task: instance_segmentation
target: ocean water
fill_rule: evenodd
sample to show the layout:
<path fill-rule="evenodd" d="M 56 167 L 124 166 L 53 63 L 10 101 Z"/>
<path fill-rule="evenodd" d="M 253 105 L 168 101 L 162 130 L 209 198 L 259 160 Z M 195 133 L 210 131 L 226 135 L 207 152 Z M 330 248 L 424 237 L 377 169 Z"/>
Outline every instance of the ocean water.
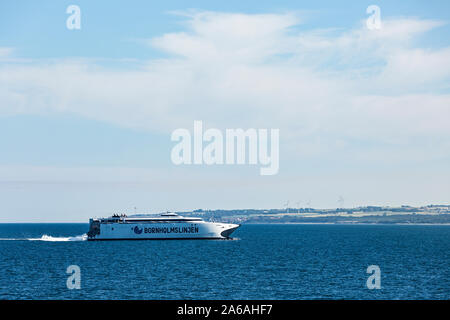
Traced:
<path fill-rule="evenodd" d="M 0 224 L 0 299 L 450 299 L 450 226 L 392 225 L 244 225 L 234 233 L 236 240 L 131 241 L 91 242 L 85 241 L 88 224 Z M 81 272 L 81 289 L 69 290 L 65 284 L 69 275 L 65 272 L 69 265 L 79 265 Z M 378 265 L 381 271 L 381 289 L 369 290 L 366 286 L 367 278 L 371 275 L 366 272 L 368 265 Z"/>

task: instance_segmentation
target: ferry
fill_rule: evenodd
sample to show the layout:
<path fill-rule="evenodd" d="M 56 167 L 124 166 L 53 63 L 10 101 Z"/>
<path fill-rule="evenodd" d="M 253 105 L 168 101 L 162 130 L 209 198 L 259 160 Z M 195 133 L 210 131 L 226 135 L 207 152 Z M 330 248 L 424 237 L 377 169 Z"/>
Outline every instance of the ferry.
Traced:
<path fill-rule="evenodd" d="M 128 216 L 124 214 L 120 215 L 116 214 L 110 217 L 97 219 L 91 218 L 89 222 L 88 240 L 92 241 L 97 240 L 159 240 L 192 239 L 231 239 L 231 234 L 241 225 L 215 222 L 209 222 L 197 217 L 184 217 L 174 213 L 169 212 L 155 215 L 140 215 Z"/>

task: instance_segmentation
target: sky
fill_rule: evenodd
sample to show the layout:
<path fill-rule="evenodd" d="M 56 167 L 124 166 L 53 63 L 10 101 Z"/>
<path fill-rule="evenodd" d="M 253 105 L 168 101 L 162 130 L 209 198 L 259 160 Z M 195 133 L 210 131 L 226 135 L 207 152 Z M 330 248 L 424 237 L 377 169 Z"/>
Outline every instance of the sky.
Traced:
<path fill-rule="evenodd" d="M 28 1 L 20 0 L 0 2 L 0 222 L 84 222 L 91 217 L 105 216 L 117 212 L 140 212 L 185 211 L 196 209 L 281 208 L 289 201 L 289 207 L 331 208 L 370 205 L 421 205 L 450 203 L 450 1 L 189 1 Z M 201 120 L 205 128 L 280 129 L 280 160 L 278 174 L 262 177 L 256 165 L 175 165 L 171 160 L 171 133 L 178 128 L 193 130 L 194 120 Z M 66 9 L 71 5 L 80 6 L 81 29 L 68 30 Z M 370 15 L 365 11 L 370 4 L 380 7 L 381 29 L 368 29 L 366 22 Z"/>

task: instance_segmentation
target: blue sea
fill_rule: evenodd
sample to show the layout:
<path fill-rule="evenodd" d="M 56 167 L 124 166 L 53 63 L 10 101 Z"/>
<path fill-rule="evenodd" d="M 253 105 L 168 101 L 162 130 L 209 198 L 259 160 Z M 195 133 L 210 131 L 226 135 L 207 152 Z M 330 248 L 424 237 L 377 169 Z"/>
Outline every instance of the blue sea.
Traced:
<path fill-rule="evenodd" d="M 0 224 L 0 299 L 7 299 L 450 299 L 450 226 L 436 225 L 244 225 L 234 233 L 235 240 L 130 241 L 92 242 L 85 241 L 88 224 Z M 66 270 L 69 265 L 78 265 L 81 272 L 81 289 L 68 290 L 66 283 L 68 276 Z M 368 277 L 367 268 L 370 264 L 379 266 L 381 273 L 381 289 L 367 289 L 366 282 Z"/>

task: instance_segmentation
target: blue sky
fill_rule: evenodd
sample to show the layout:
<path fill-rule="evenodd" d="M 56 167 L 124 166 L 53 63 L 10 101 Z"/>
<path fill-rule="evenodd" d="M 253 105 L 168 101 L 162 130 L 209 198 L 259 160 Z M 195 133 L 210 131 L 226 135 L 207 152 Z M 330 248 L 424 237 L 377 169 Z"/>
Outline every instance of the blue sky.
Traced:
<path fill-rule="evenodd" d="M 382 7 L 382 15 L 393 17 L 409 16 L 425 19 L 447 20 L 450 4 L 445 1 L 380 1 L 376 2 L 366 1 L 319 1 L 315 3 L 304 1 L 190 1 L 188 6 L 185 1 L 131 1 L 128 5 L 121 1 L 58 1 L 46 0 L 40 1 L 4 1 L 0 6 L 2 17 L 0 24 L 0 34 L 3 46 L 16 48 L 15 56 L 26 58 L 52 58 L 85 57 L 104 59 L 108 58 L 119 59 L 125 58 L 144 59 L 163 56 L 160 51 L 148 47 L 144 50 L 138 40 L 155 37 L 165 33 L 183 31 L 183 19 L 171 13 L 192 9 L 196 10 L 254 14 L 263 13 L 279 13 L 296 11 L 303 14 L 307 22 L 302 29 L 327 28 L 352 28 L 361 20 L 366 18 L 365 9 L 373 3 Z M 79 5 L 82 10 L 82 29 L 77 32 L 69 32 L 65 27 L 65 22 L 68 16 L 65 11 L 70 4 Z M 435 45 L 443 45 L 441 34 L 449 31 L 448 26 L 443 28 L 433 41 Z"/>
<path fill-rule="evenodd" d="M 336 207 L 340 196 L 344 197 L 346 206 L 448 203 L 450 191 L 450 94 L 449 2 L 445 1 L 320 1 L 314 2 L 284 1 L 191 1 L 188 6 L 184 1 L 10 1 L 0 3 L 0 222 L 19 221 L 85 221 L 90 217 L 125 211 L 189 210 L 199 208 L 278 208 L 288 200 L 301 206 Z M 175 166 L 170 162 L 171 132 L 182 127 L 192 130 L 193 120 L 201 120 L 210 128 L 280 128 L 280 170 L 277 176 L 261 177 L 256 166 Z M 382 30 L 368 30 L 365 24 L 367 6 L 377 4 L 381 10 Z M 66 8 L 73 3 L 81 8 L 81 30 L 68 30 Z"/>

